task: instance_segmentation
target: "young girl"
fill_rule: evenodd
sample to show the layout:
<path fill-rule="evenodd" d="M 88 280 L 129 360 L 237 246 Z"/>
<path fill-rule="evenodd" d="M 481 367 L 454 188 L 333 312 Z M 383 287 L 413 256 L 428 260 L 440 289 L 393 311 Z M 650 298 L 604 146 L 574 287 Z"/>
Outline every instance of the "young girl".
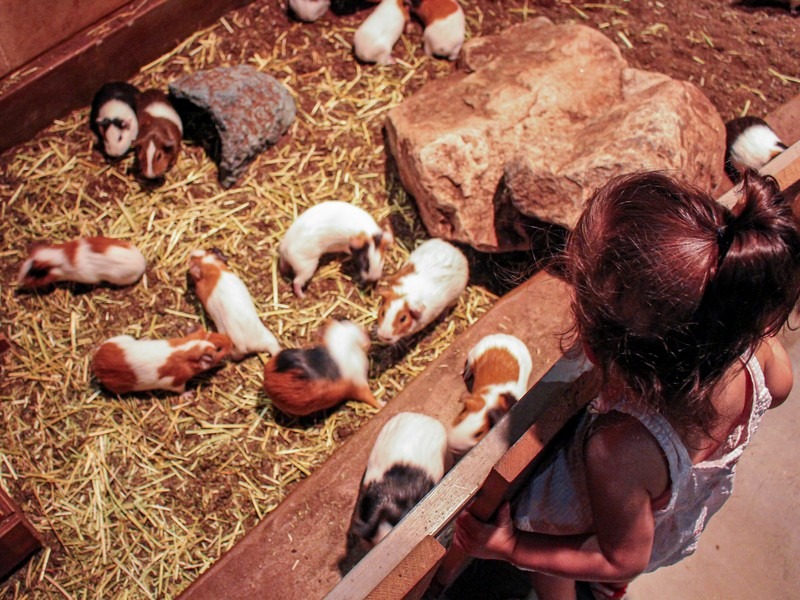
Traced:
<path fill-rule="evenodd" d="M 558 449 L 529 482 L 512 508 L 503 504 L 493 523 L 482 523 L 465 512 L 458 518 L 454 543 L 475 557 L 504 560 L 532 573 L 533 586 L 540 600 L 576 599 L 576 581 L 592 581 L 590 598 L 623 598 L 626 584 L 639 574 L 673 563 L 692 553 L 707 522 L 731 494 L 735 465 L 767 409 L 782 404 L 792 387 L 792 370 L 787 354 L 774 335 L 786 322 L 800 294 L 800 233 L 790 205 L 783 199 L 775 181 L 750 171 L 744 177 L 743 198 L 732 213 L 703 192 L 658 172 L 617 177 L 593 195 L 569 239 L 566 253 L 567 275 L 575 290 L 572 303 L 575 338 L 602 375 L 602 391 L 580 423 L 570 443 Z"/>

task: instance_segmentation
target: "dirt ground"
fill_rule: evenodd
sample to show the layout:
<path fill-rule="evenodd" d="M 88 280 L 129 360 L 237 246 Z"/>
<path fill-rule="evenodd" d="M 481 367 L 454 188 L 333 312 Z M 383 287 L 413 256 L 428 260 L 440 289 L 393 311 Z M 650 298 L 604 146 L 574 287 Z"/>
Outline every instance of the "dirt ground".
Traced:
<path fill-rule="evenodd" d="M 128 177 L 129 162 L 107 168 L 85 123 L 88 108 L 71 113 L 31 140 L 0 155 L 0 198 L 2 247 L 0 325 L 18 345 L 23 336 L 37 352 L 65 346 L 67 350 L 44 369 L 17 350 L 7 357 L 0 386 L 0 482 L 20 502 L 50 548 L 0 587 L 0 597 L 173 597 L 270 510 L 371 414 L 356 406 L 309 421 L 282 420 L 271 413 L 262 396 L 241 391 L 246 380 L 261 377 L 258 361 L 223 371 L 220 384 L 204 381 L 197 401 L 186 403 L 160 395 L 117 401 L 90 384 L 85 353 L 98 339 L 121 333 L 129 321 L 150 332 L 157 314 L 162 320 L 196 313 L 197 301 L 185 297 L 185 281 L 175 281 L 171 260 L 176 243 L 211 240 L 221 226 L 214 222 L 183 224 L 183 215 L 218 200 L 240 221 L 221 231 L 230 235 L 228 252 L 261 254 L 280 232 L 275 213 L 262 208 L 301 184 L 312 198 L 339 169 L 346 173 L 342 190 L 401 224 L 400 237 L 409 242 L 425 236 L 410 200 L 391 186 L 381 145 L 382 112 L 434 78 L 446 76 L 458 65 L 423 57 L 420 26 L 409 29 L 395 48 L 398 65 L 380 67 L 357 66 L 348 50 L 353 31 L 367 14 L 329 15 L 314 24 L 299 23 L 286 14 L 285 1 L 257 0 L 134 78 L 139 87 L 160 87 L 203 62 L 204 67 L 248 63 L 274 74 L 293 87 L 302 121 L 271 153 L 254 163 L 240 187 L 222 194 L 214 179 L 214 170 L 198 146 L 185 149 L 186 182 L 175 173 L 163 190 L 145 190 Z M 599 28 L 618 45 L 631 65 L 697 83 L 726 120 L 744 114 L 761 116 L 800 93 L 800 15 L 791 15 L 781 3 L 743 3 L 736 0 L 612 0 L 597 3 L 559 0 L 463 0 L 469 37 L 499 33 L 509 25 L 537 16 Z M 124 229 L 126 222 L 148 223 L 143 241 L 162 259 L 148 283 L 158 295 L 107 289 L 98 294 L 60 290 L 46 296 L 20 297 L 14 294 L 16 271 L 28 241 L 47 238 L 68 239 L 96 223 Z M 387 400 L 437 355 L 435 351 L 483 313 L 508 282 L 472 280 L 470 301 L 461 302 L 451 323 L 442 323 L 403 355 L 382 348 L 371 370 Z M 313 288 L 318 296 L 293 309 L 305 323 L 291 344 L 306 343 L 331 297 L 341 296 L 341 308 L 371 324 L 374 320 L 374 301 L 365 313 L 350 306 L 372 298 L 350 292 L 334 265 L 326 265 Z M 236 264 L 259 297 L 272 298 L 277 316 L 290 312 L 288 282 L 273 283 L 270 272 L 240 260 Z M 354 82 L 352 104 L 335 89 L 339 82 Z M 317 108 L 333 99 L 342 100 L 323 120 Z M 341 167 L 325 167 L 322 156 L 333 155 Z M 275 175 L 284 163 L 304 171 Z M 91 335 L 84 329 L 95 317 L 103 321 Z M 259 204 L 240 209 L 248 196 L 258 197 Z M 319 157 L 320 180 L 308 173 Z M 502 270 L 503 256 L 491 258 Z M 302 158 L 292 164 L 292 148 Z M 36 310 L 47 312 L 37 323 Z"/>

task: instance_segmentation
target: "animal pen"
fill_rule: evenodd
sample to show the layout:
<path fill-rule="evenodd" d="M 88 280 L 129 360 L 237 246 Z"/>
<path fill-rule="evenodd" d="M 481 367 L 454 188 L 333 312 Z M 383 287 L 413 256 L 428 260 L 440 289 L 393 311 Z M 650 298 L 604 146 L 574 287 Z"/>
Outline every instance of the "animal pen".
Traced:
<path fill-rule="evenodd" d="M 348 319 L 369 330 L 376 324 L 381 299 L 372 287 L 358 285 L 354 263 L 337 255 L 323 261 L 300 299 L 278 269 L 277 246 L 295 217 L 322 201 L 347 200 L 390 226 L 396 239 L 387 256 L 384 274 L 396 272 L 421 240 L 431 238 L 385 147 L 385 116 L 429 83 L 450 76 L 459 65 L 423 55 L 421 27 L 406 31 L 395 48 L 395 65 L 367 65 L 353 58 L 352 37 L 369 8 L 305 23 L 290 17 L 283 1 L 109 0 L 72 3 L 80 10 L 62 15 L 63 5 L 0 8 L 0 47 L 3 51 L 0 110 L 5 126 L 0 136 L 0 203 L 3 243 L 0 393 L 3 432 L 0 445 L 0 593 L 6 597 L 127 597 L 416 598 L 433 594 L 457 576 L 465 558 L 446 553 L 448 525 L 473 498 L 472 512 L 486 517 L 532 467 L 526 457 L 538 454 L 591 395 L 593 381 L 580 365 L 562 358 L 559 338 L 568 326 L 568 289 L 556 274 L 545 272 L 541 240 L 532 240 L 533 251 L 488 255 L 461 244 L 470 264 L 470 283 L 453 308 L 421 333 L 395 345 L 372 343 L 368 381 L 383 409 L 352 401 L 310 417 L 291 417 L 275 409 L 261 387 L 266 353 L 228 364 L 192 379 L 191 396 L 154 391 L 115 396 L 93 379 L 90 357 L 100 342 L 124 332 L 138 338 L 175 338 L 197 325 L 215 329 L 186 276 L 191 250 L 218 248 L 248 286 L 261 319 L 287 349 L 310 346 L 328 319 Z M 222 186 L 211 148 L 187 138 L 176 165 L 156 184 L 138 178 L 131 155 L 114 162 L 104 158 L 87 123 L 92 95 L 104 82 L 118 80 L 163 90 L 186 74 L 243 64 L 270 75 L 289 91 L 298 113 L 286 132 L 246 162 L 233 185 Z M 459 412 L 465 356 L 481 336 L 495 332 L 513 333 L 524 341 L 533 355 L 532 389 L 382 542 L 367 554 L 347 549 L 347 529 L 369 450 L 383 423 L 400 411 L 419 411 L 450 424 Z M 42 293 L 17 290 L 17 272 L 31 244 L 104 234 L 134 243 L 148 259 L 143 279 L 131 287 L 58 285 Z M 667 33 L 628 2 L 595 3 L 463 0 L 468 39 L 489 35 L 538 16 L 594 26 L 622 47 L 668 41 Z M 790 149 L 766 167 L 786 189 L 800 178 L 800 102 L 796 78 L 781 68 L 773 78 L 779 88 L 737 87 L 736 111 L 756 103 Z M 699 62 L 719 50 L 693 30 L 690 43 Z"/>

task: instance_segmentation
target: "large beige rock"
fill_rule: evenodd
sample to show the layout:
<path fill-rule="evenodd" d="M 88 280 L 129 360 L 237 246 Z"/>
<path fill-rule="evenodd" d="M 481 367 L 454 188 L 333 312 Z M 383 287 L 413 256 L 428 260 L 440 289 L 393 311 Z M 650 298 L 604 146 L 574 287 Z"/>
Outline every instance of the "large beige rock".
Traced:
<path fill-rule="evenodd" d="M 483 251 L 507 251 L 528 247 L 528 232 L 541 222 L 573 227 L 589 195 L 614 175 L 640 170 L 668 169 L 712 193 L 721 183 L 725 133 L 723 121 L 706 97 L 691 83 L 674 80 L 664 75 L 630 68 L 615 44 L 595 29 L 577 25 L 556 25 L 541 17 L 510 28 L 500 35 L 473 39 L 463 48 L 461 72 L 429 83 L 388 114 L 386 126 L 389 149 L 395 158 L 403 185 L 415 199 L 430 235 L 468 244 Z"/>

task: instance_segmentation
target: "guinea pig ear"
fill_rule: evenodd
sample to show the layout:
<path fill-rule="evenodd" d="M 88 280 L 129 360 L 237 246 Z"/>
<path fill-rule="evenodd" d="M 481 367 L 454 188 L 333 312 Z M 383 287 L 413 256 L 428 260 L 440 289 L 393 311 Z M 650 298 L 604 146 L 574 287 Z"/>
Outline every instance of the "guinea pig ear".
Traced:
<path fill-rule="evenodd" d="M 394 243 L 394 236 L 392 230 L 388 226 L 383 229 L 381 238 L 379 244 L 380 250 L 385 250 Z"/>
<path fill-rule="evenodd" d="M 359 233 L 358 235 L 354 236 L 349 239 L 349 250 L 352 254 L 362 249 L 368 244 L 369 238 L 363 233 Z"/>
<path fill-rule="evenodd" d="M 505 415 L 516 402 L 517 398 L 513 395 L 508 393 L 500 394 L 498 406 L 487 411 L 487 416 L 491 427 L 497 424 L 501 418 Z"/>
<path fill-rule="evenodd" d="M 413 307 L 409 305 L 409 312 L 412 317 L 415 321 L 419 321 L 421 318 L 425 308 L 425 304 L 422 304 L 417 306 L 413 306 Z"/>
<path fill-rule="evenodd" d="M 202 268 L 199 261 L 193 261 L 189 268 L 189 273 L 193 280 L 198 281 L 202 279 Z"/>
<path fill-rule="evenodd" d="M 227 265 L 229 258 L 219 249 L 215 247 L 210 250 L 217 258 Z"/>

